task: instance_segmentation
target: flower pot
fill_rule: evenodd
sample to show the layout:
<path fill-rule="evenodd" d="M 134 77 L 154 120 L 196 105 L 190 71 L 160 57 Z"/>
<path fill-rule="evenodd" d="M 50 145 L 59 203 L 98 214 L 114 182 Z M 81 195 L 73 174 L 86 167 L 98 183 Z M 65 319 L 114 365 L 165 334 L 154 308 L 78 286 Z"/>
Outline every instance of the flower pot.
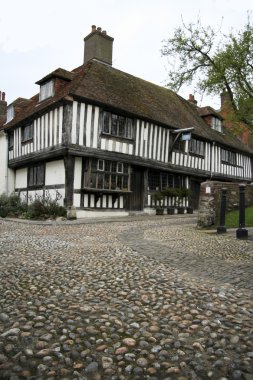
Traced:
<path fill-rule="evenodd" d="M 156 208 L 156 215 L 164 215 L 164 208 Z"/>
<path fill-rule="evenodd" d="M 184 214 L 185 208 L 186 207 L 183 207 L 179 206 L 178 208 L 177 206 L 178 212 L 178 214 Z"/>
<path fill-rule="evenodd" d="M 173 207 L 167 207 L 167 214 L 170 215 L 174 215 L 175 211 L 175 208 Z"/>

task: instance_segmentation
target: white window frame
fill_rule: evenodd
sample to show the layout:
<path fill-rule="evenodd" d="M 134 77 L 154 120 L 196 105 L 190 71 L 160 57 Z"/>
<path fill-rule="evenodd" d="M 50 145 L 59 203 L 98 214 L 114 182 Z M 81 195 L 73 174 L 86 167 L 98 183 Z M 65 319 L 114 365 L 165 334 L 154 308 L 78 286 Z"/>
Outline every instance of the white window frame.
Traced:
<path fill-rule="evenodd" d="M 11 105 L 7 107 L 7 118 L 6 123 L 10 122 L 14 117 L 14 107 L 15 106 Z"/>
<path fill-rule="evenodd" d="M 219 132 L 222 132 L 222 123 L 220 119 L 216 117 L 212 117 L 212 129 L 213 129 Z"/>
<path fill-rule="evenodd" d="M 53 96 L 54 94 L 54 81 L 53 79 L 45 83 L 40 86 L 40 94 L 39 101 L 42 101 L 48 98 Z"/>

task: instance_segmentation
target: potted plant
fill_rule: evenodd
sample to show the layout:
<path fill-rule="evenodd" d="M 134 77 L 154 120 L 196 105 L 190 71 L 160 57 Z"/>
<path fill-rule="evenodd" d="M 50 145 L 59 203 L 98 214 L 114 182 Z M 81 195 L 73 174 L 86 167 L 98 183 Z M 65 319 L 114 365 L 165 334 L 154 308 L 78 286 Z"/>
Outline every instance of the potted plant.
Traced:
<path fill-rule="evenodd" d="M 169 187 L 166 188 L 162 191 L 164 192 L 162 192 L 165 197 L 170 197 L 172 201 L 173 199 L 176 195 L 176 193 L 175 188 Z M 171 206 L 167 206 L 167 214 L 172 215 L 176 214 L 175 213 L 175 205 L 169 205 Z"/>
<path fill-rule="evenodd" d="M 155 192 L 152 196 L 152 197 L 155 203 L 156 215 L 163 215 L 164 213 L 164 207 L 162 206 L 163 194 L 160 192 L 159 191 Z"/>
<path fill-rule="evenodd" d="M 184 214 L 186 208 L 183 204 L 183 199 L 187 197 L 188 197 L 189 193 L 189 189 L 185 188 L 177 188 L 177 206 L 178 214 Z"/>

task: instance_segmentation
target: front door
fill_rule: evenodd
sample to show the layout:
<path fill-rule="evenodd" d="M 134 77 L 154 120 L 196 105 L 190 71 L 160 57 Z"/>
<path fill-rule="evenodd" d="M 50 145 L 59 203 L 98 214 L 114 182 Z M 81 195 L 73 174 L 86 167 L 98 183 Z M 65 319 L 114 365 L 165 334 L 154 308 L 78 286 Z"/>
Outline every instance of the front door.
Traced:
<path fill-rule="evenodd" d="M 131 181 L 131 190 L 132 192 L 130 196 L 130 200 L 129 209 L 132 211 L 139 211 L 143 210 L 144 201 L 143 197 L 144 191 L 144 172 L 142 168 L 134 166 L 132 166 Z"/>
<path fill-rule="evenodd" d="M 190 206 L 194 208 L 193 209 L 197 210 L 198 208 L 200 193 L 200 185 L 202 181 L 201 180 L 197 180 L 194 179 L 190 180 Z"/>

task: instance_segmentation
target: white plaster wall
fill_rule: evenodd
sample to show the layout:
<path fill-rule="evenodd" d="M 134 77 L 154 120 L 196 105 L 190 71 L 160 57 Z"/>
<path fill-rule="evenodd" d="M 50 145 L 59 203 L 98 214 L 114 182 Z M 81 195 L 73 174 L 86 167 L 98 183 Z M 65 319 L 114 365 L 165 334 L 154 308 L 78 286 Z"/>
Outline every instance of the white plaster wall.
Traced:
<path fill-rule="evenodd" d="M 17 169 L 16 172 L 15 184 L 15 188 L 26 188 L 27 186 L 27 168 L 23 168 L 21 169 Z"/>
<path fill-rule="evenodd" d="M 8 143 L 7 136 L 2 130 L 0 133 L 0 194 L 5 193 L 7 193 L 7 189 L 8 179 L 7 177 L 8 173 L 7 168 L 8 156 Z"/>
<path fill-rule="evenodd" d="M 9 169 L 9 168 L 7 169 L 8 171 L 7 189 L 7 194 L 9 195 L 15 191 L 15 171 L 13 169 Z"/>
<path fill-rule="evenodd" d="M 82 162 L 82 158 L 80 157 L 76 157 L 75 160 L 74 181 L 74 189 L 80 189 L 82 187 L 81 184 L 81 180 Z"/>
<path fill-rule="evenodd" d="M 65 184 L 65 176 L 64 161 L 62 160 L 56 160 L 58 161 L 54 161 L 46 163 L 45 178 L 45 183 L 46 187 L 48 185 Z"/>
<path fill-rule="evenodd" d="M 80 207 L 80 198 L 81 198 L 80 194 L 74 194 L 73 205 L 76 207 Z"/>
<path fill-rule="evenodd" d="M 45 191 L 45 195 L 49 194 L 51 200 L 57 200 L 57 203 L 62 206 L 63 206 L 63 202 L 65 195 L 65 189 L 48 189 Z"/>
<path fill-rule="evenodd" d="M 77 219 L 81 218 L 85 218 L 90 217 L 90 218 L 97 217 L 105 218 L 110 217 L 121 217 L 128 216 L 129 214 L 129 212 L 119 210 L 107 211 L 109 210 L 104 211 L 100 211 L 96 210 L 92 211 L 86 210 L 76 210 Z"/>

